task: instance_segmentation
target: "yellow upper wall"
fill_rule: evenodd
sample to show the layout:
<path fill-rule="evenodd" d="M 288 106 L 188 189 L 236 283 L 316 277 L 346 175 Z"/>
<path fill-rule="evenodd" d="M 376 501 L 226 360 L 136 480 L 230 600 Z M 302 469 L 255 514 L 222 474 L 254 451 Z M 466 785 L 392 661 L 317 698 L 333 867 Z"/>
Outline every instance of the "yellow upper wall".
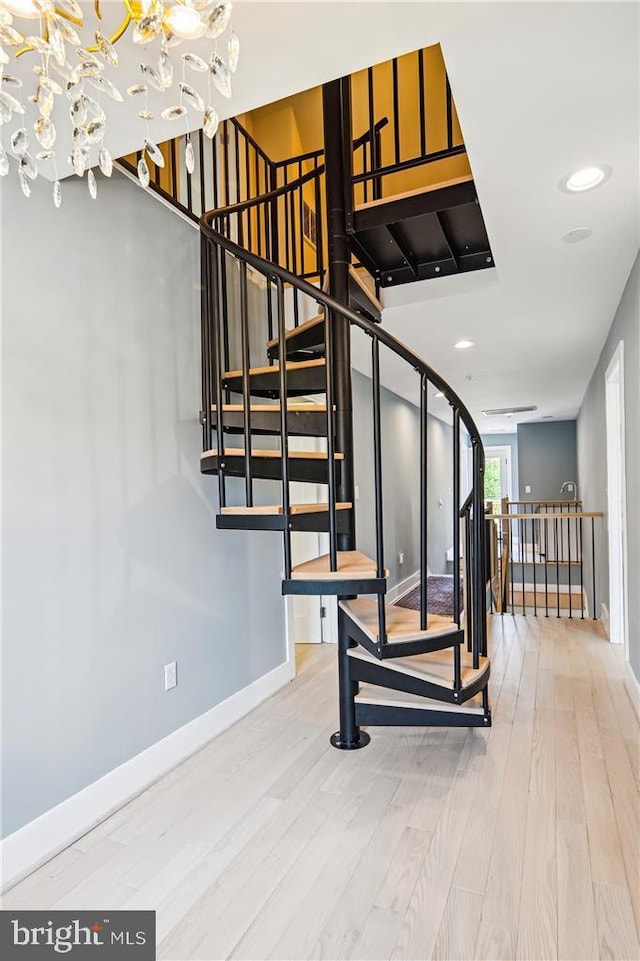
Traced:
<path fill-rule="evenodd" d="M 273 160 L 278 161 L 323 148 L 322 87 L 317 87 L 241 115 L 238 119 Z M 432 152 L 444 149 L 447 144 L 446 113 L 446 72 L 440 45 L 435 45 L 423 50 L 425 77 L 425 128 L 427 151 Z M 418 51 L 398 58 L 400 144 L 402 159 L 420 155 L 420 131 Z M 386 197 L 471 174 L 467 154 L 434 162 L 383 178 L 382 193 Z M 389 123 L 381 132 L 381 158 L 383 166 L 394 162 L 394 143 L 392 61 L 373 66 L 374 116 L 376 122 L 387 116 Z M 352 111 L 354 140 L 369 128 L 367 69 L 352 75 Z M 462 136 L 454 104 L 453 115 L 453 144 L 462 144 Z M 363 189 L 361 185 L 356 189 L 355 203 L 363 201 Z M 356 158 L 355 173 L 361 169 Z"/>

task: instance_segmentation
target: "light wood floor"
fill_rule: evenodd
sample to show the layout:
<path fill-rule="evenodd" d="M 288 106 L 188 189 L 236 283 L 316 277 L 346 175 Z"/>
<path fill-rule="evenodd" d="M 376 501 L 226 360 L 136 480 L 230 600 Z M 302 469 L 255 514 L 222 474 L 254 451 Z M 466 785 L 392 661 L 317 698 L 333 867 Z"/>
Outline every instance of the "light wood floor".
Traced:
<path fill-rule="evenodd" d="M 509 617 L 491 619 L 493 729 L 372 729 L 372 745 L 354 754 L 338 753 L 327 744 L 336 723 L 335 648 L 323 646 L 305 648 L 296 681 L 5 896 L 5 908 L 156 908 L 160 959 L 452 959 L 475 958 L 540 959 L 639 959 L 637 924 L 640 920 L 638 765 L 638 727 L 623 685 L 620 661 L 592 622 Z"/>

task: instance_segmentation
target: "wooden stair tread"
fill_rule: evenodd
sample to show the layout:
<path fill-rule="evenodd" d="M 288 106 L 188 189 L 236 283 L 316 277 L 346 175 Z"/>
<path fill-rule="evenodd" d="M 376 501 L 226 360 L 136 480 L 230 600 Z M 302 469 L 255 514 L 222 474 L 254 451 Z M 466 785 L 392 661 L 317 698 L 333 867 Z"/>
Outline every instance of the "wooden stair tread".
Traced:
<path fill-rule="evenodd" d="M 470 175 L 464 175 L 444 181 L 410 190 L 402 193 L 391 195 L 374 200 L 355 205 L 354 210 L 358 211 L 375 207 L 402 199 L 412 197 L 418 196 L 448 187 L 454 186 L 472 181 L 473 177 Z"/>
<path fill-rule="evenodd" d="M 283 513 L 283 505 L 264 505 L 248 507 L 244 506 L 234 507 L 223 507 L 220 512 L 223 515 L 232 515 L 281 516 Z M 289 506 L 289 515 L 295 515 L 327 512 L 329 507 L 327 503 L 304 503 L 300 504 L 294 504 Z M 337 510 L 347 510 L 352 508 L 352 502 L 339 502 L 335 505 Z"/>
<path fill-rule="evenodd" d="M 387 640 L 389 644 L 423 639 L 429 637 L 434 638 L 458 629 L 457 625 L 451 618 L 429 613 L 427 620 L 427 630 L 420 630 L 420 612 L 392 605 L 386 605 L 386 618 Z M 376 600 L 364 598 L 341 602 L 341 606 L 369 637 L 376 645 L 378 642 L 378 604 Z"/>
<path fill-rule="evenodd" d="M 288 455 L 289 459 L 314 460 L 326 460 L 328 456 L 326 452 L 318 451 L 295 451 L 289 450 Z M 282 455 L 281 451 L 277 449 L 270 450 L 254 449 L 251 453 L 251 457 L 267 459 L 273 458 L 280 459 Z M 222 456 L 229 457 L 245 457 L 245 448 L 226 448 Z M 218 449 L 212 449 L 201 453 L 201 459 L 218 456 Z M 334 455 L 335 460 L 344 460 L 344 454 L 336 452 Z"/>
<path fill-rule="evenodd" d="M 295 413 L 304 413 L 309 412 L 326 413 L 327 408 L 325 403 L 289 403 L 286 408 L 288 412 Z M 251 404 L 249 410 L 254 413 L 279 413 L 281 408 L 280 403 L 275 403 L 270 405 L 264 404 Z M 224 404 L 222 408 L 224 412 L 244 412 L 244 404 Z M 212 412 L 217 412 L 217 405 L 212 405 Z"/>
<path fill-rule="evenodd" d="M 338 571 L 330 571 L 330 555 L 328 554 L 315 558 L 295 566 L 292 570 L 291 579 L 300 580 L 338 580 L 350 578 L 356 579 L 377 578 L 376 562 L 358 551 L 338 551 L 337 556 Z M 385 578 L 389 572 L 385 570 Z"/>
<path fill-rule="evenodd" d="M 387 658 L 380 660 L 362 647 L 356 647 L 348 650 L 349 656 L 370 662 L 401 674 L 405 674 L 453 690 L 453 650 L 449 649 L 399 658 Z M 489 658 L 480 656 L 478 669 L 473 667 L 472 656 L 462 645 L 460 649 L 461 661 L 461 676 L 462 688 L 468 687 L 485 674 L 489 666 Z"/>
<path fill-rule="evenodd" d="M 325 366 L 325 358 L 314 359 L 314 360 L 295 362 L 287 362 L 285 370 L 290 371 L 316 368 Z M 274 365 L 252 368 L 249 369 L 249 376 L 254 376 L 266 374 L 278 374 L 280 369 L 279 363 Z M 226 371 L 223 376 L 224 379 L 242 378 L 243 374 L 242 368 L 241 370 Z"/>
<path fill-rule="evenodd" d="M 480 694 L 460 705 L 440 701 L 436 699 L 423 697 L 403 691 L 388 689 L 375 685 L 361 684 L 359 692 L 355 699 L 356 703 L 361 704 L 384 705 L 382 706 L 444 711 L 454 713 L 465 713 L 477 715 L 484 715 Z"/>
<path fill-rule="evenodd" d="M 308 320 L 296 327 L 288 329 L 285 336 L 285 341 L 302 332 L 311 329 L 324 323 L 324 314 L 318 314 L 318 315 Z M 276 336 L 267 342 L 267 350 L 279 346 L 279 337 Z"/>

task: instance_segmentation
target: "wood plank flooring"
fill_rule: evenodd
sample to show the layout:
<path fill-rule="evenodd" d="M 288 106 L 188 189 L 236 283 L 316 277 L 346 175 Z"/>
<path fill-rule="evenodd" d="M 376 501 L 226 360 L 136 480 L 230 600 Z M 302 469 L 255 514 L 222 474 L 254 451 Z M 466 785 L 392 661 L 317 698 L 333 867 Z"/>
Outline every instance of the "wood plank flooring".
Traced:
<path fill-rule="evenodd" d="M 625 690 L 621 663 L 593 621 L 509 616 L 490 618 L 492 730 L 373 728 L 371 745 L 353 754 L 336 752 L 327 742 L 337 723 L 335 647 L 318 645 L 298 649 L 298 677 L 289 686 L 4 896 L 3 908 L 155 908 L 160 959 L 536 959 L 639 959 L 640 907 L 639 730 Z"/>

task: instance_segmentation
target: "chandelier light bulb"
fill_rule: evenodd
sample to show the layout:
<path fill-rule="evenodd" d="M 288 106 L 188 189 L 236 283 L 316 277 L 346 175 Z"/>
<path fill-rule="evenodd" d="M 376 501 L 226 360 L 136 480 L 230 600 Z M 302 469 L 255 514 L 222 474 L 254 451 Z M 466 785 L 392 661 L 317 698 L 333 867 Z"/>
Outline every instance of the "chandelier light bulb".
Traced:
<path fill-rule="evenodd" d="M 40 14 L 35 4 L 34 0 L 3 0 L 2 6 L 12 14 L 16 16 L 32 19 L 38 18 Z"/>
<path fill-rule="evenodd" d="M 165 11 L 165 23 L 171 32 L 181 39 L 187 40 L 196 39 L 204 34 L 205 27 L 197 10 L 190 6 L 185 6 L 180 4 L 176 4 Z"/>

